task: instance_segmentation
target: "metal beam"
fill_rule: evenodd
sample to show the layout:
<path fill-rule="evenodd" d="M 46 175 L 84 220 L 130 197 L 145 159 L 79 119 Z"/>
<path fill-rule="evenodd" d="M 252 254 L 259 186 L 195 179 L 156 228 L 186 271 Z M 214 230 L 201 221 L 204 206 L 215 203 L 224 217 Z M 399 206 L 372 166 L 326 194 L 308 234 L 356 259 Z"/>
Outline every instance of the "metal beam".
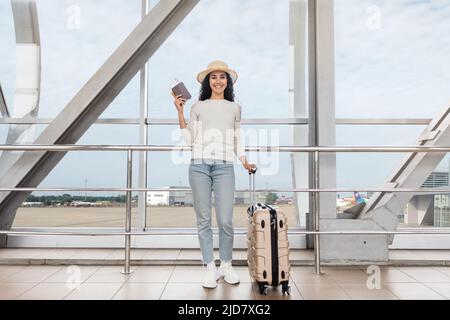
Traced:
<path fill-rule="evenodd" d="M 148 94 L 148 78 L 149 74 L 148 69 L 148 62 L 140 72 L 140 108 L 139 131 L 139 143 L 142 145 L 148 145 L 148 128 L 147 124 L 149 95 Z M 139 192 L 138 199 L 138 218 L 137 227 L 142 230 L 145 230 L 146 226 L 147 206 L 147 192 Z M 147 184 L 148 168 L 147 169 L 148 152 L 141 152 L 139 155 L 139 159 L 138 186 L 141 188 L 146 188 Z M 142 0 L 141 10 L 142 12 L 142 19 L 147 15 L 150 9 L 150 0 Z"/>
<path fill-rule="evenodd" d="M 137 26 L 100 68 L 36 140 L 34 144 L 75 144 L 80 138 L 99 117 L 109 105 L 128 83 L 144 66 L 150 58 L 196 5 L 200 0 L 167 0 L 159 2 Z M 64 156 L 66 153 L 36 152 L 25 152 L 13 166 L 0 180 L 0 186 L 38 186 Z M 30 193 L 4 192 L 0 194 L 0 229 L 8 229 L 13 225 L 16 209 Z"/>
<path fill-rule="evenodd" d="M 430 174 L 439 164 L 446 155 L 446 152 L 439 153 L 436 152 L 432 153 L 411 153 L 404 158 L 393 171 L 386 181 L 384 186 L 395 188 L 417 188 L 421 186 Z M 415 193 L 392 193 L 378 192 L 373 194 L 365 206 L 358 218 L 365 220 L 372 220 L 385 230 L 395 230 L 398 223 L 397 217 L 403 210 L 405 206 L 411 199 Z M 418 142 L 418 146 L 446 146 L 450 144 L 450 107 L 446 107 L 437 115 L 419 137 Z"/>
<path fill-rule="evenodd" d="M 39 26 L 37 8 L 36 4 L 34 0 L 12 0 L 11 3 L 15 28 L 16 48 L 16 80 L 14 98 L 14 104 L 10 113 L 6 110 L 11 117 L 20 118 L 35 118 L 38 112 L 40 95 L 41 79 L 41 52 Z M 22 144 L 31 143 L 35 138 L 35 126 L 30 124 L 28 125 L 13 125 L 9 126 L 6 142 L 8 144 Z M 0 159 L 0 177 L 4 175 L 5 173 L 21 155 L 21 153 L 15 152 L 2 152 Z"/>
<path fill-rule="evenodd" d="M 432 119 L 398 119 L 386 118 L 372 119 L 350 118 L 341 118 L 336 120 L 336 125 L 350 125 L 354 126 L 361 125 L 367 126 L 384 125 L 391 125 L 395 126 L 400 125 L 429 125 Z M 246 125 L 309 125 L 309 118 L 297 118 L 259 119 L 252 119 L 248 118 L 241 121 L 241 124 Z M 0 120 L 0 124 L 47 124 L 51 123 L 53 119 L 47 118 L 4 118 Z M 100 118 L 94 123 L 99 124 L 125 124 L 140 125 L 142 121 L 137 118 Z M 145 118 L 145 125 L 179 125 L 178 119 L 164 118 Z M 187 122 L 190 119 L 186 119 Z"/>
<path fill-rule="evenodd" d="M 5 96 L 4 98 L 3 90 L 1 84 L 0 85 L 0 111 L 3 117 L 5 118 L 9 118 L 10 116 L 6 101 Z"/>
<path fill-rule="evenodd" d="M 308 125 L 308 119 L 304 118 L 280 118 L 278 119 L 243 119 L 240 124 L 247 125 Z M 0 124 L 50 124 L 53 120 L 49 118 L 10 118 L 6 119 L 0 119 Z M 134 125 L 142 125 L 142 119 L 138 118 L 100 118 L 95 121 L 95 124 L 111 124 Z M 179 119 L 163 118 L 144 118 L 144 124 L 149 125 L 179 125 Z M 189 122 L 189 119 L 185 120 Z"/>

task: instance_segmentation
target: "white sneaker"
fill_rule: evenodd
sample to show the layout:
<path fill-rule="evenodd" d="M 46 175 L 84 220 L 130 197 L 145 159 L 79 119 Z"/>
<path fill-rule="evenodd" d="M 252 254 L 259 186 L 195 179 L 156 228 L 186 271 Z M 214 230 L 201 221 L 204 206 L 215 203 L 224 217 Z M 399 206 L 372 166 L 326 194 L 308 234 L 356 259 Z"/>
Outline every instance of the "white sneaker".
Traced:
<path fill-rule="evenodd" d="M 223 277 L 224 277 L 225 282 L 229 283 L 230 284 L 238 284 L 240 281 L 239 277 L 235 270 L 233 269 L 231 261 L 229 262 L 221 262 L 221 264 L 218 270 L 218 278 Z"/>
<path fill-rule="evenodd" d="M 206 272 L 203 279 L 202 284 L 203 287 L 208 288 L 216 288 L 217 286 L 217 269 L 214 262 L 212 262 L 207 265 Z"/>

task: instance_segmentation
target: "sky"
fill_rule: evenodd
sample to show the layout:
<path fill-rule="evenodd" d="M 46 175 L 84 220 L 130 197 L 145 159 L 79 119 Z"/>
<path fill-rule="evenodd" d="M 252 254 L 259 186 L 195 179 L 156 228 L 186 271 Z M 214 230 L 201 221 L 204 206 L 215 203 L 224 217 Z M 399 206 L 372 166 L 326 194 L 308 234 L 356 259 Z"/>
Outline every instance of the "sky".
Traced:
<path fill-rule="evenodd" d="M 409 0 L 335 0 L 335 54 L 336 118 L 431 118 L 450 103 L 450 0 L 413 1 Z M 195 97 L 199 89 L 194 76 L 213 60 L 222 59 L 240 74 L 235 90 L 237 101 L 242 104 L 242 118 L 290 118 L 288 89 L 289 71 L 289 1 L 251 0 L 202 0 L 149 60 L 149 116 L 156 118 L 176 118 L 169 90 L 174 78 L 182 80 Z M 42 83 L 39 118 L 54 118 L 140 21 L 140 0 L 37 0 L 42 48 Z M 125 183 L 126 154 L 74 152 L 66 156 L 40 186 L 45 187 L 84 187 L 87 179 L 89 187 L 123 187 Z M 397 154 L 339 154 L 337 158 L 337 187 L 379 187 L 404 155 Z M 424 126 L 337 126 L 336 131 L 336 145 L 414 145 Z M 15 73 L 14 29 L 10 1 L 0 1 L 0 79 L 9 106 L 13 104 Z M 149 154 L 149 187 L 188 185 L 187 165 L 170 165 L 171 154 Z M 79 144 L 138 144 L 138 127 L 128 125 L 95 125 L 80 139 Z M 101 116 L 105 118 L 136 118 L 139 114 L 139 82 L 135 77 Z M 281 153 L 275 170 L 268 170 L 257 178 L 257 187 L 290 188 L 292 184 L 289 154 Z M 175 126 L 149 128 L 149 144 L 178 144 L 173 138 L 179 132 Z M 277 126 L 247 126 L 243 129 L 256 129 L 280 136 L 269 144 L 292 145 L 289 129 Z M 236 165 L 236 188 L 247 188 L 247 176 L 242 166 Z M 6 140 L 7 126 L 0 125 L 0 137 Z M 261 163 L 264 159 L 251 154 L 249 159 Z M 445 159 L 440 167 L 447 170 L 449 160 Z M 37 134 L 46 126 L 39 125 Z M 186 118 L 191 107 L 187 104 Z"/>

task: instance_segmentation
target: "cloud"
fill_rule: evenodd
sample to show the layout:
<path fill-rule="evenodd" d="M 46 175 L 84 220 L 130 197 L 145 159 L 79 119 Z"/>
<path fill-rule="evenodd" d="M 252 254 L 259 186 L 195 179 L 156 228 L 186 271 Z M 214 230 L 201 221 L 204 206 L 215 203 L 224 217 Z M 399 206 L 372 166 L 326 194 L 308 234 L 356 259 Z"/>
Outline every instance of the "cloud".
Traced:
<path fill-rule="evenodd" d="M 140 19 L 140 1 L 108 0 L 93 1 L 89 0 L 68 0 L 62 1 L 40 0 L 38 4 L 39 17 L 42 42 L 42 91 L 40 117 L 54 117 L 59 113 L 108 58 L 138 23 Z M 133 97 L 138 89 L 135 81 L 133 85 L 128 86 L 121 95 L 127 95 L 134 103 Z M 127 118 L 128 109 L 125 104 L 117 113 Z M 79 28 L 71 28 L 72 19 L 79 19 Z"/>
<path fill-rule="evenodd" d="M 360 1 L 339 0 L 335 2 L 336 46 L 336 79 L 337 115 L 343 117 L 397 117 L 401 118 L 420 117 L 432 117 L 450 101 L 450 64 L 448 60 L 450 53 L 450 25 L 448 21 L 450 14 L 450 1 L 372 1 L 368 0 Z M 368 8 L 375 5 L 380 11 L 380 29 L 371 29 L 367 27 L 367 22 L 372 16 L 366 12 Z"/>
<path fill-rule="evenodd" d="M 283 109 L 287 117 L 288 54 L 288 1 L 277 2 L 254 0 L 236 2 L 220 0 L 217 1 L 201 1 L 191 13 L 175 31 L 151 60 L 150 64 L 154 79 L 151 83 L 152 92 L 162 92 L 153 99 L 156 113 L 166 116 L 173 116 L 172 112 L 167 112 L 167 108 L 163 106 L 159 107 L 157 101 L 165 101 L 170 102 L 170 98 L 167 94 L 167 89 L 173 77 L 179 78 L 186 82 L 191 91 L 198 92 L 199 86 L 195 79 L 196 74 L 205 68 L 210 61 L 220 59 L 225 61 L 239 73 L 239 79 L 236 85 L 237 97 L 243 105 L 243 113 L 245 117 L 256 117 L 276 117 Z M 267 15 L 267 8 L 271 8 L 271 13 Z"/>

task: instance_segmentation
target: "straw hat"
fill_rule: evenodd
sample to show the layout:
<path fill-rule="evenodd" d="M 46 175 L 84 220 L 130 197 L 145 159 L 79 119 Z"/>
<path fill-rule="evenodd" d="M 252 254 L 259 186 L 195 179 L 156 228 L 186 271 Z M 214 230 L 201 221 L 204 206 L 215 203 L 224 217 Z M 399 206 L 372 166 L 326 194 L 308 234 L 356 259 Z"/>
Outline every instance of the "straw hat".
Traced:
<path fill-rule="evenodd" d="M 207 69 L 201 72 L 197 75 L 197 80 L 202 84 L 206 76 L 210 73 L 214 71 L 222 71 L 227 72 L 230 76 L 234 84 L 237 81 L 238 75 L 234 70 L 229 69 L 227 64 L 226 63 L 222 61 L 217 60 L 212 62 L 208 65 Z"/>

